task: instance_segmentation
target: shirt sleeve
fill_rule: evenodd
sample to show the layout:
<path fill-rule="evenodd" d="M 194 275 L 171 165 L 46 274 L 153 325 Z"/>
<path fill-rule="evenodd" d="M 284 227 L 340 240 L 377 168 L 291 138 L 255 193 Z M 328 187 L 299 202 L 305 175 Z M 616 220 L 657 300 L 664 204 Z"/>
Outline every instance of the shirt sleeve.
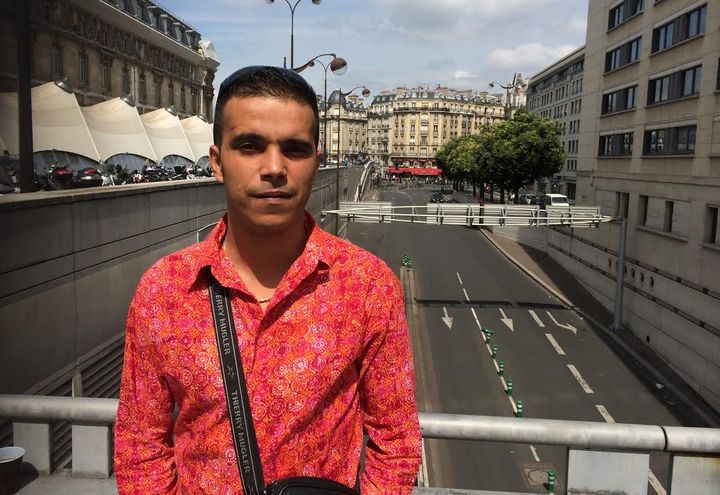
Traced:
<path fill-rule="evenodd" d="M 402 290 L 398 278 L 391 274 L 387 283 L 376 286 L 372 312 L 368 323 L 367 350 L 361 369 L 359 389 L 363 403 L 365 421 L 364 426 L 369 438 L 367 445 L 364 471 L 361 477 L 361 494 L 366 495 L 378 495 L 390 493 L 401 495 L 410 494 L 415 482 L 421 460 L 421 438 L 415 394 L 414 371 Z"/>
<path fill-rule="evenodd" d="M 154 352 L 155 345 L 149 327 L 152 321 L 157 321 L 157 308 L 150 307 L 148 301 L 154 299 L 145 289 L 147 284 L 141 281 L 129 310 L 127 324 L 124 359 L 120 391 L 120 397 L 115 429 L 115 469 L 119 495 L 141 494 L 145 495 L 176 494 L 176 471 L 172 441 L 173 420 L 172 413 L 174 402 L 169 386 L 157 369 L 158 356 Z"/>

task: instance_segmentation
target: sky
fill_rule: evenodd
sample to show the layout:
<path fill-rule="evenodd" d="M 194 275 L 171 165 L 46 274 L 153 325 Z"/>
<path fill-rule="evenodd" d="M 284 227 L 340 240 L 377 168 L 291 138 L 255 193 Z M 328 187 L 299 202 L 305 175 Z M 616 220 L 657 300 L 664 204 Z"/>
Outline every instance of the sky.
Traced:
<path fill-rule="evenodd" d="M 347 61 L 348 71 L 341 77 L 328 70 L 328 93 L 337 88 L 346 91 L 358 85 L 366 85 L 373 95 L 400 86 L 434 88 L 438 85 L 496 93 L 488 85 L 492 80 L 506 85 L 518 71 L 528 78 L 584 44 L 589 0 L 322 0 L 318 6 L 310 0 L 301 0 L 294 11 L 295 67 L 322 53 L 333 52 Z M 164 0 L 159 3 L 196 29 L 204 40 L 213 41 L 220 63 L 214 83 L 216 89 L 224 78 L 238 68 L 249 65 L 282 65 L 284 56 L 290 65 L 290 8 L 285 0 L 276 0 L 271 5 L 264 0 Z M 323 93 L 324 71 L 319 64 L 302 72 L 318 93 Z M 323 57 L 322 61 L 329 62 L 332 57 Z"/>

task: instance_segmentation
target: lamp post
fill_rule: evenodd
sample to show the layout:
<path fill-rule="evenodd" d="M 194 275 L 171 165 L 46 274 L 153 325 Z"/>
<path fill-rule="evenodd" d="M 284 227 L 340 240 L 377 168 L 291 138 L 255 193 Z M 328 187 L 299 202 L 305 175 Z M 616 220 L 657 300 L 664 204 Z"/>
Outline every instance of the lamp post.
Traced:
<path fill-rule="evenodd" d="M 290 67 L 292 68 L 294 65 L 294 16 L 295 10 L 297 6 L 302 0 L 295 0 L 293 5 L 290 0 L 285 0 L 291 12 L 291 22 L 290 45 Z M 321 2 L 321 0 L 312 0 L 312 4 L 319 5 Z M 269 4 L 273 4 L 275 0 L 264 0 Z"/>
<path fill-rule="evenodd" d="M 510 94 L 511 90 L 515 91 L 520 88 L 524 88 L 528 85 L 526 83 L 520 82 L 513 83 L 511 82 L 506 85 L 501 84 L 494 81 L 489 83 L 489 87 L 493 88 L 496 85 L 506 90 L 506 96 L 505 115 L 506 119 L 510 119 L 511 115 Z"/>
<path fill-rule="evenodd" d="M 317 56 L 301 66 L 291 69 L 298 73 L 299 73 L 309 67 L 313 67 L 316 61 L 324 68 L 324 97 L 323 102 L 324 106 L 323 123 L 323 159 L 327 166 L 327 148 L 326 144 L 327 140 L 327 116 L 328 112 L 327 91 L 327 73 L 328 67 L 335 75 L 342 76 L 347 70 L 347 63 L 345 59 L 337 57 L 335 53 L 325 53 Z M 324 63 L 320 60 L 320 57 L 334 57 L 328 64 Z"/>
<path fill-rule="evenodd" d="M 340 132 L 342 99 L 358 89 L 363 88 L 362 94 L 364 98 L 370 95 L 370 90 L 363 85 L 359 85 L 344 93 L 340 88 L 337 93 L 338 96 L 337 101 L 338 105 L 337 122 L 337 129 L 338 141 L 336 171 L 336 194 L 335 209 L 340 210 L 340 166 L 341 150 L 340 152 L 341 144 L 341 136 Z M 336 214 L 335 232 L 336 236 L 339 232 L 339 215 Z"/>

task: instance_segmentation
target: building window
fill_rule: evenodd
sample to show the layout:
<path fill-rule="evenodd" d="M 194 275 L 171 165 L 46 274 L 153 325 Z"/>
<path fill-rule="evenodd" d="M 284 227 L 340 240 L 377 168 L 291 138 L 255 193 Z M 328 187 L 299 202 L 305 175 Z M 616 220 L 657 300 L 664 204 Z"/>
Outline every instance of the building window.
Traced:
<path fill-rule="evenodd" d="M 52 46 L 51 51 L 51 61 L 52 79 L 59 79 L 63 78 L 64 74 L 63 65 L 63 50 L 62 46 L 58 40 L 55 40 Z"/>
<path fill-rule="evenodd" d="M 626 0 L 610 10 L 609 13 L 608 29 L 611 29 L 627 20 L 633 16 L 643 11 L 644 7 L 644 0 Z"/>
<path fill-rule="evenodd" d="M 183 85 L 181 86 L 180 99 L 180 103 L 182 111 L 184 112 L 187 110 L 186 97 L 185 86 Z"/>
<path fill-rule="evenodd" d="M 147 99 L 147 91 L 145 73 L 140 71 L 139 78 L 138 89 L 139 103 L 145 103 Z"/>
<path fill-rule="evenodd" d="M 102 88 L 103 92 L 111 92 L 111 75 L 112 60 L 108 57 L 103 57 L 101 61 Z"/>
<path fill-rule="evenodd" d="M 652 47 L 652 53 L 669 48 L 688 39 L 698 36 L 706 31 L 707 4 L 703 6 L 680 16 L 670 22 L 658 27 L 653 30 Z"/>
<path fill-rule="evenodd" d="M 641 226 L 645 226 L 647 222 L 648 196 L 644 195 L 640 195 L 638 199 L 638 219 L 637 224 Z"/>
<path fill-rule="evenodd" d="M 161 89 L 162 77 L 158 76 L 155 76 L 154 81 L 155 106 L 159 108 L 160 107 L 162 106 Z"/>
<path fill-rule="evenodd" d="M 631 87 L 622 89 L 603 95 L 602 110 L 603 115 L 636 108 L 636 103 L 637 85 Z"/>
<path fill-rule="evenodd" d="M 89 76 L 88 69 L 89 69 L 87 53 L 83 49 L 79 55 L 79 71 L 80 81 L 83 87 L 87 87 L 89 80 Z"/>
<path fill-rule="evenodd" d="M 705 223 L 704 242 L 711 244 L 720 244 L 720 238 L 718 238 L 718 220 L 719 218 L 718 214 L 719 208 L 715 206 L 707 206 L 705 218 Z"/>
<path fill-rule="evenodd" d="M 605 66 L 605 71 L 609 72 L 620 68 L 636 61 L 639 59 L 641 44 L 641 38 L 639 37 L 625 44 L 606 53 Z"/>
<path fill-rule="evenodd" d="M 194 114 L 198 114 L 199 112 L 197 105 L 198 103 L 197 93 L 197 89 L 191 87 L 191 112 Z"/>
<path fill-rule="evenodd" d="M 696 125 L 661 129 L 645 131 L 644 148 L 644 155 L 650 155 L 687 154 L 693 154 L 695 150 L 696 130 Z"/>
<path fill-rule="evenodd" d="M 702 66 L 698 66 L 655 79 L 650 80 L 648 86 L 648 105 L 699 94 L 700 89 Z"/>
<path fill-rule="evenodd" d="M 168 106 L 173 106 L 174 104 L 174 85 L 172 80 L 171 79 L 168 83 Z"/>
<path fill-rule="evenodd" d="M 130 93 L 130 73 L 129 68 L 127 65 L 123 65 L 122 72 L 122 87 L 123 95 L 126 95 Z"/>
<path fill-rule="evenodd" d="M 598 156 L 626 156 L 632 154 L 633 146 L 633 132 L 628 133 L 623 133 L 600 136 L 599 143 L 599 147 Z"/>

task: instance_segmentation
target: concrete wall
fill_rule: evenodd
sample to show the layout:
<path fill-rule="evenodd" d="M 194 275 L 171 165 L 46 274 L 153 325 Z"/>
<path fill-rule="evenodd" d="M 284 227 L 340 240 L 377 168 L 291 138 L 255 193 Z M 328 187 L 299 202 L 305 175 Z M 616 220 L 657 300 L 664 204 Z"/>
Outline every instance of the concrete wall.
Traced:
<path fill-rule="evenodd" d="M 202 180 L 126 186 L 89 190 L 85 192 L 72 191 L 44 192 L 0 197 L 0 254 L 0 393 L 53 393 L 66 385 L 78 369 L 84 369 L 89 361 L 103 353 L 108 346 L 121 346 L 128 305 L 140 276 L 157 258 L 195 242 L 197 229 L 218 220 L 225 211 L 224 189 L 212 180 Z M 333 208 L 335 199 L 335 169 L 322 169 L 318 173 L 307 208 L 320 221 L 320 210 Z M 348 169 L 341 169 L 341 198 L 346 195 Z M 325 223 L 332 227 L 334 223 L 329 216 Z"/>
<path fill-rule="evenodd" d="M 623 325 L 635 334 L 667 362 L 716 409 L 720 410 L 720 301 L 720 293 L 710 288 L 701 286 L 632 257 L 629 250 L 626 267 L 623 313 Z M 493 232 L 543 250 L 572 273 L 595 298 L 612 312 L 614 304 L 619 232 L 619 224 L 602 224 L 600 229 L 582 230 L 583 240 L 577 234 L 570 236 L 570 230 L 504 227 Z M 715 273 L 717 264 L 710 263 L 703 265 L 701 260 L 694 260 Z M 588 239 L 594 237 L 605 240 L 605 244 L 600 244 Z M 615 244 L 609 243 L 608 239 L 616 239 Z M 603 245 L 613 245 L 609 249 Z"/>

